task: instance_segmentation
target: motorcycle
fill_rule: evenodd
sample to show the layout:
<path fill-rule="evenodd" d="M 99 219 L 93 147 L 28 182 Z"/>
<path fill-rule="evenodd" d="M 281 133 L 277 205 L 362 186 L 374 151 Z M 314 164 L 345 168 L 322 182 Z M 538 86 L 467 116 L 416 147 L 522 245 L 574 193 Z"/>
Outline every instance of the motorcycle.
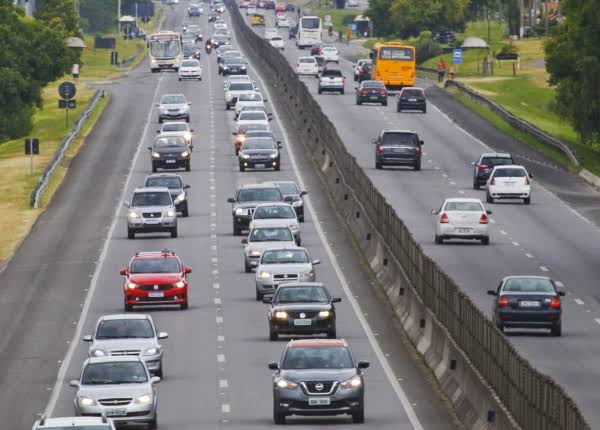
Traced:
<path fill-rule="evenodd" d="M 205 49 L 207 54 L 210 54 L 212 50 L 212 44 L 210 40 L 208 40 L 205 45 Z"/>

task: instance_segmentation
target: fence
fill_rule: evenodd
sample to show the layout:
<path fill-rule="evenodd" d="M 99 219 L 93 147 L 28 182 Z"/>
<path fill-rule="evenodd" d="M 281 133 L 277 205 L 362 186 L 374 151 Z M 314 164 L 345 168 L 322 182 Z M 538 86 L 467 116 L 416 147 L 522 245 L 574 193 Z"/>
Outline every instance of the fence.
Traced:
<path fill-rule="evenodd" d="M 271 78 L 268 83 L 295 126 L 309 136 L 313 146 L 323 148 L 323 156 L 330 166 L 335 164 L 340 177 L 334 179 L 334 184 L 342 184 L 350 189 L 381 237 L 385 238 L 385 244 L 393 256 L 401 265 L 405 274 L 427 308 L 444 327 L 459 348 L 523 429 L 530 430 L 590 430 L 576 403 L 552 379 L 533 368 L 514 348 L 506 338 L 447 274 L 432 260 L 426 256 L 405 225 L 348 151 L 333 125 L 283 56 L 255 33 L 247 26 L 232 0 L 227 1 L 236 30 L 241 33 L 238 39 L 252 57 L 254 65 L 263 73 Z"/>

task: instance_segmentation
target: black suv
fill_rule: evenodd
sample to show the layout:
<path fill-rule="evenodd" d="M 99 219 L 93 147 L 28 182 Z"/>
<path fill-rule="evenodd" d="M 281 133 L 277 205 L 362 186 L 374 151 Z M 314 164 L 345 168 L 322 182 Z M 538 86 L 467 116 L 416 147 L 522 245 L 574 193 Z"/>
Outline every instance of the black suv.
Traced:
<path fill-rule="evenodd" d="M 375 146 L 375 165 L 376 169 L 382 169 L 384 165 L 406 166 L 410 166 L 417 170 L 421 169 L 422 146 L 424 142 L 420 140 L 416 132 L 403 130 L 383 130 L 377 139 L 373 139 L 372 142 Z"/>
<path fill-rule="evenodd" d="M 366 361 L 356 362 L 346 341 L 338 339 L 333 340 L 317 339 L 291 340 L 287 345 L 279 363 L 275 362 L 269 363 L 268 368 L 276 371 L 273 376 L 273 416 L 275 424 L 285 424 L 286 416 L 295 415 L 334 415 L 351 414 L 354 423 L 364 423 L 364 380 L 362 371 L 370 366 Z"/>
<path fill-rule="evenodd" d="M 249 137 L 247 136 L 239 152 L 239 171 L 243 172 L 247 169 L 269 169 L 273 168 L 276 172 L 280 170 L 280 152 L 281 144 L 270 137 Z"/>
<path fill-rule="evenodd" d="M 148 175 L 145 180 L 145 187 L 167 187 L 175 205 L 177 212 L 181 212 L 183 217 L 188 217 L 189 213 L 188 200 L 188 194 L 187 190 L 191 188 L 190 185 L 184 185 L 182 177 L 178 174 L 174 173 L 159 173 Z"/>
<path fill-rule="evenodd" d="M 515 164 L 511 154 L 505 153 L 482 153 L 477 162 L 472 162 L 473 170 L 473 187 L 476 191 L 483 185 L 485 185 L 494 167 L 498 165 L 513 165 Z"/>
<path fill-rule="evenodd" d="M 243 230 L 247 230 L 252 219 L 253 214 L 257 204 L 268 202 L 280 202 L 285 200 L 279 188 L 273 184 L 246 184 L 239 187 L 234 198 L 229 198 L 227 201 L 232 204 L 233 231 L 233 235 L 241 235 Z M 287 202 L 292 200 L 286 197 Z"/>
<path fill-rule="evenodd" d="M 414 87 L 409 87 L 401 89 L 397 96 L 397 112 L 401 112 L 404 110 L 418 110 L 426 113 L 427 109 L 427 105 L 425 93 L 422 88 Z"/>

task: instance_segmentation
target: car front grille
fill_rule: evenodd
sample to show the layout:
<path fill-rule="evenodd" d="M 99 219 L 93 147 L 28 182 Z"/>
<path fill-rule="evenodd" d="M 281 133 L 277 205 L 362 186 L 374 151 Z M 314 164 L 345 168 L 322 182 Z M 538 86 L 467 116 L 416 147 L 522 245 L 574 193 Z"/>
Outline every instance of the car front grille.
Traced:
<path fill-rule="evenodd" d="M 299 276 L 298 274 L 276 274 L 275 273 L 274 278 L 276 281 L 293 281 L 298 280 Z"/>
<path fill-rule="evenodd" d="M 110 355 L 113 356 L 139 356 L 141 352 L 140 350 L 113 350 L 115 351 L 111 351 Z"/>
<path fill-rule="evenodd" d="M 150 284 L 146 285 L 140 285 L 138 288 L 143 291 L 162 291 L 167 290 L 173 288 L 173 284 Z"/>
<path fill-rule="evenodd" d="M 300 315 L 301 313 L 305 315 L 302 318 L 313 318 L 316 317 L 318 312 L 316 311 L 289 311 L 287 312 L 290 318 L 301 318 Z"/>
<path fill-rule="evenodd" d="M 145 212 L 141 215 L 145 218 L 160 218 L 162 214 L 160 213 L 162 212 Z"/>
<path fill-rule="evenodd" d="M 300 383 L 305 389 L 308 394 L 319 395 L 319 394 L 323 395 L 332 393 L 335 389 L 338 383 L 334 381 L 308 381 Z"/>
<path fill-rule="evenodd" d="M 98 401 L 101 405 L 106 406 L 122 406 L 130 404 L 132 402 L 132 398 L 108 398 L 106 399 L 99 399 Z"/>

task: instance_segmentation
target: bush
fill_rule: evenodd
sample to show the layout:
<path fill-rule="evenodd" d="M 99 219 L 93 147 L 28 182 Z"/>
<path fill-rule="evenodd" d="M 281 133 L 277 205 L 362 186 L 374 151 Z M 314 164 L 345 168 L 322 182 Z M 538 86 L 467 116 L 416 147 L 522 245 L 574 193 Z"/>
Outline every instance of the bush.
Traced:
<path fill-rule="evenodd" d="M 499 53 L 500 55 L 511 54 L 519 54 L 519 49 L 511 40 L 508 44 L 504 44 L 500 50 Z"/>

